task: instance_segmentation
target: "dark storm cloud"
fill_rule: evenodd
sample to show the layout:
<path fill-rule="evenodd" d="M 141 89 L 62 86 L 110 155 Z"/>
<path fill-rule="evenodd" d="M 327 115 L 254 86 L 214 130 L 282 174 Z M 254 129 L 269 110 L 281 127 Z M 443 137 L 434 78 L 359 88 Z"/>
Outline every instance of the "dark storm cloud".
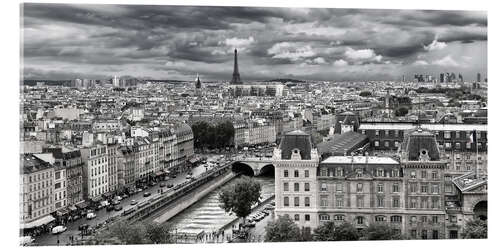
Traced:
<path fill-rule="evenodd" d="M 385 64 L 396 61 L 411 65 L 417 55 L 421 57 L 432 52 L 424 48 L 435 41 L 443 43 L 439 48 L 445 48 L 446 44 L 457 43 L 466 46 L 476 46 L 477 42 L 487 41 L 487 18 L 485 12 L 421 10 L 389 10 L 312 8 L 308 9 L 187 6 L 34 4 L 24 4 L 23 28 L 24 40 L 24 66 L 30 76 L 50 77 L 51 73 L 58 77 L 68 76 L 80 73 L 84 75 L 106 75 L 114 69 L 137 70 L 129 75 L 144 75 L 139 70 L 147 70 L 148 74 L 160 76 L 165 72 L 175 73 L 180 77 L 198 72 L 212 78 L 226 79 L 230 74 L 232 59 L 232 50 L 238 47 L 243 68 L 255 72 L 244 72 L 249 76 L 274 78 L 278 76 L 266 72 L 267 67 L 280 67 L 279 73 L 286 75 L 292 72 L 302 72 L 304 64 L 330 68 L 336 62 L 335 67 L 340 68 L 354 65 L 363 66 L 363 71 L 355 72 L 357 67 L 349 67 L 350 72 L 367 78 L 374 75 L 372 65 Z M 75 65 L 74 72 L 66 75 L 63 68 L 55 69 L 54 65 Z M 311 78 L 315 74 L 297 73 Z M 377 73 L 377 77 L 384 77 L 386 73 Z M 104 71 L 103 66 L 113 67 Z"/>

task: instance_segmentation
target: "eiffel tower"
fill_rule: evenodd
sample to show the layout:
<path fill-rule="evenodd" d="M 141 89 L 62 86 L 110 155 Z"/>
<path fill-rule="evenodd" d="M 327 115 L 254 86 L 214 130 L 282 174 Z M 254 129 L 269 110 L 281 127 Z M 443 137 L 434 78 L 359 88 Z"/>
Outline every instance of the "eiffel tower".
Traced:
<path fill-rule="evenodd" d="M 237 51 L 235 48 L 234 53 L 234 67 L 233 72 L 232 79 L 230 83 L 233 84 L 242 84 L 242 82 L 240 78 L 239 70 L 238 69 L 237 55 Z"/>

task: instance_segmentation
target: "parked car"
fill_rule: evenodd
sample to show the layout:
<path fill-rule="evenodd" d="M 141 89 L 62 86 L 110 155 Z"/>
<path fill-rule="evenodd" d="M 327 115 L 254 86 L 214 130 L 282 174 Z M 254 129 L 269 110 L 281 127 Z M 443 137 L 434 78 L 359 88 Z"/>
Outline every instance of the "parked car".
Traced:
<path fill-rule="evenodd" d="M 115 200 L 112 201 L 112 205 L 114 206 L 120 204 L 120 201 L 115 199 Z"/>
<path fill-rule="evenodd" d="M 117 196 L 116 195 L 115 200 L 121 201 L 122 199 L 122 197 L 121 196 Z"/>
<path fill-rule="evenodd" d="M 143 197 L 149 197 L 151 194 L 152 193 L 146 192 L 143 194 Z"/>
<path fill-rule="evenodd" d="M 166 183 L 165 182 L 161 182 L 160 185 L 160 187 L 165 187 L 166 185 Z"/>
<path fill-rule="evenodd" d="M 60 225 L 58 226 L 54 226 L 56 227 L 52 228 L 52 234 L 58 234 L 63 232 L 67 230 L 67 227 Z"/>
<path fill-rule="evenodd" d="M 106 211 L 109 211 L 107 212 L 112 211 L 114 210 L 114 206 L 113 205 L 109 205 L 106 207 Z"/>
<path fill-rule="evenodd" d="M 131 205 L 135 205 L 139 202 L 136 200 L 132 200 L 131 203 Z"/>
<path fill-rule="evenodd" d="M 117 211 L 119 211 L 123 209 L 124 208 L 120 205 L 116 205 L 118 206 L 114 206 L 114 210 Z"/>
<path fill-rule="evenodd" d="M 23 246 L 28 246 L 32 244 L 36 240 L 31 236 L 24 236 L 20 237 L 20 244 Z"/>
<path fill-rule="evenodd" d="M 177 176 L 176 175 L 172 175 L 172 178 L 176 178 Z"/>
<path fill-rule="evenodd" d="M 167 185 L 167 188 L 172 188 L 174 185 L 171 183 Z"/>
<path fill-rule="evenodd" d="M 89 212 L 91 213 L 87 213 L 86 217 L 89 221 L 90 220 L 96 217 L 96 214 L 93 212 Z"/>
<path fill-rule="evenodd" d="M 121 197 L 124 198 L 128 198 L 129 196 L 128 195 L 124 193 Z"/>
<path fill-rule="evenodd" d="M 143 191 L 143 189 L 142 188 L 138 188 L 137 191 L 138 193 Z"/>

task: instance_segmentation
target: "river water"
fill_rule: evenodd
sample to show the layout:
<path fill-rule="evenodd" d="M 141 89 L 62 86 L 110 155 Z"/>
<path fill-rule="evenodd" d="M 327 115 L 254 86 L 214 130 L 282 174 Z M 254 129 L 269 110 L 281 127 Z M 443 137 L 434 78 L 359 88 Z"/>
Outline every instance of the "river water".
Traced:
<path fill-rule="evenodd" d="M 238 218 L 233 214 L 231 215 L 227 213 L 219 206 L 218 195 L 221 188 L 231 184 L 241 177 L 237 177 L 227 183 L 223 186 L 216 189 L 208 194 L 202 199 L 187 209 L 166 222 L 176 229 L 178 233 L 182 233 L 197 234 L 203 231 L 207 232 L 214 231 L 219 229 L 236 218 Z M 274 194 L 274 177 L 264 176 L 260 177 L 253 177 L 257 182 L 261 183 L 261 200 L 265 200 Z"/>

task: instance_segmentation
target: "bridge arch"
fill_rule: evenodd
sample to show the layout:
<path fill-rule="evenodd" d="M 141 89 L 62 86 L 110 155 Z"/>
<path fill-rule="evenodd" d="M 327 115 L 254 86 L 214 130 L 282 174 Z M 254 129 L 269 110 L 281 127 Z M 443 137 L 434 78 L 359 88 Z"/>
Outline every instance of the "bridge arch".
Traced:
<path fill-rule="evenodd" d="M 261 167 L 259 173 L 260 176 L 264 175 L 267 176 L 274 176 L 275 172 L 275 168 L 273 164 L 268 164 L 266 165 Z"/>
<path fill-rule="evenodd" d="M 245 163 L 237 161 L 232 164 L 232 171 L 244 174 L 244 175 L 253 176 L 255 175 L 253 168 L 249 165 Z"/>
<path fill-rule="evenodd" d="M 475 204 L 473 208 L 474 216 L 475 218 L 483 220 L 487 220 L 487 201 L 485 200 L 481 200 Z"/>

